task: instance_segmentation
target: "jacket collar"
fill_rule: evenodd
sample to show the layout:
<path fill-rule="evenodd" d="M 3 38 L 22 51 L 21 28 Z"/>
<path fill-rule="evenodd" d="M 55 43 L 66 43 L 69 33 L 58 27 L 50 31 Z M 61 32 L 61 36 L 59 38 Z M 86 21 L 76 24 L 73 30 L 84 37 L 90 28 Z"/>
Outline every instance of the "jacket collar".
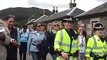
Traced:
<path fill-rule="evenodd" d="M 102 40 L 96 35 L 93 36 L 98 40 Z"/>

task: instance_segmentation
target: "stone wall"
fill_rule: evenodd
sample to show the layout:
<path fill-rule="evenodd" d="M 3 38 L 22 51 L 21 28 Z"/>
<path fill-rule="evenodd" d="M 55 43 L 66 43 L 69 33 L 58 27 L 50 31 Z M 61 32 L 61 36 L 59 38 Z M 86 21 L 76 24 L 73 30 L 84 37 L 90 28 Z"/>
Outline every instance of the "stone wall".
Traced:
<path fill-rule="evenodd" d="M 102 17 L 100 18 L 100 22 L 104 24 L 102 25 L 104 25 L 106 30 L 107 30 L 107 16 Z"/>

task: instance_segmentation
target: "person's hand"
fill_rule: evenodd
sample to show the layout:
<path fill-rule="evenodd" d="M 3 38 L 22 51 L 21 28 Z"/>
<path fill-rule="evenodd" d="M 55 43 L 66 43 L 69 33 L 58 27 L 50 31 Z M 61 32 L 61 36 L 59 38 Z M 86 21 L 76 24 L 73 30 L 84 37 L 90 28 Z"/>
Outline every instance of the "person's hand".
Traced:
<path fill-rule="evenodd" d="M 70 55 L 64 52 L 61 52 L 61 54 L 64 59 L 68 59 L 70 57 L 67 55 Z"/>
<path fill-rule="evenodd" d="M 0 32 L 0 39 L 1 41 L 5 41 L 6 36 L 5 35 L 3 32 Z"/>
<path fill-rule="evenodd" d="M 11 44 L 15 47 L 19 47 L 20 45 L 15 41 L 17 40 L 11 39 Z"/>
<path fill-rule="evenodd" d="M 91 60 L 88 58 L 86 58 L 86 60 Z"/>

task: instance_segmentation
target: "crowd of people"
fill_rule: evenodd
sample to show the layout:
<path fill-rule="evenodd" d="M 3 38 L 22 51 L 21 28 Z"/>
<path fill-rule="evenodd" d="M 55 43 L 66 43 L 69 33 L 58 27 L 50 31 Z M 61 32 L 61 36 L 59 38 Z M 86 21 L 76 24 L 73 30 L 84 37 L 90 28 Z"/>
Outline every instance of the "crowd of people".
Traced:
<path fill-rule="evenodd" d="M 106 60 L 107 58 L 107 42 L 106 37 L 104 33 L 105 33 L 103 24 L 97 22 L 93 28 L 93 35 L 90 37 L 87 36 L 86 27 L 87 26 L 83 23 L 77 25 L 77 30 L 74 30 L 74 20 L 66 19 L 62 20 L 62 26 L 56 21 L 52 22 L 52 28 L 48 30 L 47 25 L 44 23 L 34 23 L 32 29 L 28 29 L 28 26 L 26 24 L 22 25 L 20 29 L 15 27 L 14 26 L 15 20 L 15 16 L 11 15 L 10 15 L 5 18 L 4 17 L 4 21 L 0 20 L 0 60 L 17 60 L 17 49 L 19 49 L 20 60 L 26 60 L 26 54 L 31 55 L 33 60 L 46 60 L 46 57 L 49 52 L 53 60 Z"/>

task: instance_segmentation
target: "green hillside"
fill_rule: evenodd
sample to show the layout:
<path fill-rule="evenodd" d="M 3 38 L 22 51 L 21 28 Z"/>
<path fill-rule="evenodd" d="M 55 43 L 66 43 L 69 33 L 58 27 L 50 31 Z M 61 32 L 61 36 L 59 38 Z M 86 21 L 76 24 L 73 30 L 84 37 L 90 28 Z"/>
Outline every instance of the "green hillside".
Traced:
<path fill-rule="evenodd" d="M 13 15 L 15 15 L 16 18 L 15 19 L 17 23 L 26 23 L 27 22 L 29 18 L 38 18 L 43 14 L 43 10 L 45 10 L 45 14 L 47 15 L 51 15 L 53 13 L 47 9 L 42 9 L 34 7 L 28 8 L 17 7 L 15 8 L 11 8 L 5 9 L 0 11 L 0 18 L 2 18 L 2 19 L 6 16 L 10 14 Z"/>

